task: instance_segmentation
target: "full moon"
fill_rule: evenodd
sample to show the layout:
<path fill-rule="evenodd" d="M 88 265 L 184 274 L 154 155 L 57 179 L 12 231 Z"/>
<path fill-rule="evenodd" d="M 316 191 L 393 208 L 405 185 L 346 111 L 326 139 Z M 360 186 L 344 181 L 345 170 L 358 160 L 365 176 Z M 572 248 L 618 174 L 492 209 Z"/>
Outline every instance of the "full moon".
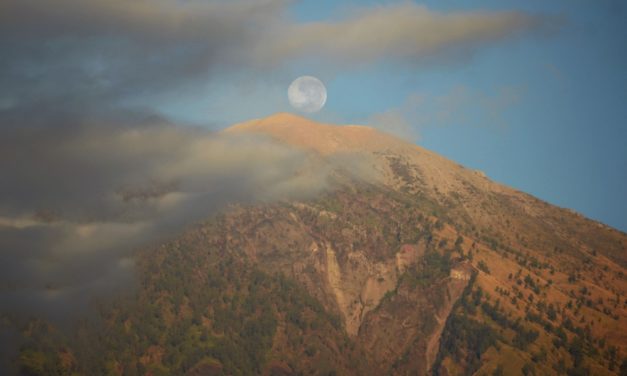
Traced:
<path fill-rule="evenodd" d="M 293 81 L 288 88 L 288 98 L 291 106 L 300 111 L 311 113 L 319 111 L 325 104 L 327 97 L 326 89 L 323 83 L 317 78 L 310 76 L 301 76 Z"/>

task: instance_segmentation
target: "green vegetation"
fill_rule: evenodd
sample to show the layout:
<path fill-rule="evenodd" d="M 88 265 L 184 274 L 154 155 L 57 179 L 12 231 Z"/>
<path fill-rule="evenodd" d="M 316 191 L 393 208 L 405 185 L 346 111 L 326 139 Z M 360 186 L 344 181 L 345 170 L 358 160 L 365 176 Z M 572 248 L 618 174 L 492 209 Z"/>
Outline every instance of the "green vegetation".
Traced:
<path fill-rule="evenodd" d="M 74 365 L 64 359 L 69 360 L 67 350 L 67 340 L 63 334 L 50 325 L 40 320 L 34 320 L 24 325 L 23 330 L 32 333 L 21 345 L 17 363 L 20 374 L 25 375 L 65 375 L 70 373 L 75 370 Z M 49 351 L 54 348 L 58 351 Z"/>
<path fill-rule="evenodd" d="M 287 337 L 286 347 L 291 350 L 282 356 L 299 355 L 307 344 L 309 354 L 318 354 L 314 359 L 328 358 L 328 351 L 323 343 L 313 338 L 326 335 L 340 345 L 347 342 L 339 317 L 326 312 L 322 306 L 301 287 L 281 274 L 271 275 L 233 256 L 227 256 L 218 261 L 206 264 L 202 269 L 203 275 L 197 281 L 199 268 L 193 264 L 199 260 L 190 257 L 194 250 L 173 247 L 164 252 L 159 271 L 154 264 L 145 265 L 146 269 L 155 271 L 135 298 L 120 299 L 108 308 L 101 308 L 105 323 L 84 325 L 76 337 L 70 340 L 61 340 L 59 336 L 53 337 L 44 326 L 32 330 L 31 340 L 22 348 L 18 361 L 25 374 L 40 375 L 61 375 L 73 370 L 86 374 L 108 374 L 119 368 L 126 375 L 141 375 L 149 370 L 154 374 L 183 374 L 193 369 L 215 368 L 226 374 L 239 375 L 260 374 L 267 363 L 279 322 L 283 323 Z M 65 341 L 76 356 L 76 364 L 63 367 L 58 348 Z"/>
<path fill-rule="evenodd" d="M 489 325 L 480 322 L 473 318 L 473 314 L 476 310 L 465 308 L 472 305 L 475 301 L 480 300 L 482 295 L 481 290 L 472 290 L 474 283 L 475 276 L 473 276 L 468 286 L 465 290 L 460 300 L 457 304 L 452 314 L 449 316 L 440 341 L 440 346 L 437 358 L 433 368 L 435 375 L 439 374 L 439 370 L 444 357 L 449 356 L 459 363 L 465 365 L 466 373 L 471 374 L 479 368 L 481 363 L 481 355 L 489 348 L 496 345 L 500 337 Z"/>
<path fill-rule="evenodd" d="M 490 274 L 490 271 L 486 263 L 482 260 L 481 259 L 478 263 L 477 268 L 487 274 Z"/>
<path fill-rule="evenodd" d="M 436 251 L 428 251 L 420 261 L 416 264 L 415 268 L 410 268 L 403 277 L 409 281 L 410 285 L 414 288 L 417 286 L 426 286 L 430 285 L 437 280 L 448 276 L 450 272 L 450 253 L 448 252 L 441 254 Z"/>
<path fill-rule="evenodd" d="M 409 347 L 383 367 L 396 367 L 399 373 L 414 369 L 421 362 L 428 336 L 439 325 L 433 313 L 451 299 L 451 288 L 463 282 L 448 278 L 453 263 L 476 258 L 478 270 L 493 276 L 475 275 L 446 320 L 433 373 L 439 373 L 443 364 L 452 364 L 451 372 L 471 374 L 487 364 L 485 354 L 517 358 L 519 370 L 526 374 L 542 374 L 552 369 L 559 374 L 585 375 L 600 367 L 627 375 L 627 361 L 612 339 L 594 331 L 608 323 L 601 320 L 619 320 L 618 313 L 627 300 L 619 291 L 600 297 L 597 286 L 623 276 L 606 265 L 591 277 L 584 266 L 561 263 L 535 250 L 540 249 L 567 261 L 573 250 L 566 243 L 538 239 L 532 222 L 521 225 L 515 217 L 497 217 L 517 232 L 508 234 L 497 224 L 471 223 L 467 213 L 456 209 L 464 194 L 440 194 L 435 197 L 419 189 L 419 170 L 408 169 L 404 160 L 394 161 L 398 176 L 411 181 L 412 186 L 402 192 L 366 185 L 330 193 L 310 202 L 247 207 L 235 216 L 220 216 L 206 223 L 200 231 L 193 231 L 157 249 L 143 252 L 138 258 L 138 287 L 135 295 L 106 302 L 99 310 L 99 319 L 82 324 L 77 332 L 64 336 L 39 321 L 22 331 L 27 338 L 16 361 L 24 374 L 41 375 L 89 374 L 156 375 L 183 374 L 365 374 L 372 369 L 372 352 L 396 339 L 377 337 L 372 350 L 362 341 L 348 338 L 331 296 L 327 296 L 320 271 L 326 245 L 333 246 L 341 272 L 364 267 L 352 252 L 363 254 L 369 262 L 392 261 L 406 243 L 425 253 L 416 264 L 407 267 L 396 288 L 385 293 L 377 308 L 366 315 L 376 327 L 381 317 L 403 316 L 398 325 L 407 323 L 408 332 L 415 330 Z M 485 374 L 504 375 L 507 363 L 491 356 Z M 567 281 L 578 284 L 565 289 L 570 301 L 552 301 L 554 288 L 563 288 Z M 298 283 L 278 271 L 294 270 Z M 379 276 L 375 283 L 385 286 L 390 278 Z M 486 199 L 485 210 L 495 210 L 495 203 Z M 484 292 L 474 278 L 482 278 L 480 285 L 491 289 Z M 316 262 L 301 263 L 301 259 L 311 257 Z"/>

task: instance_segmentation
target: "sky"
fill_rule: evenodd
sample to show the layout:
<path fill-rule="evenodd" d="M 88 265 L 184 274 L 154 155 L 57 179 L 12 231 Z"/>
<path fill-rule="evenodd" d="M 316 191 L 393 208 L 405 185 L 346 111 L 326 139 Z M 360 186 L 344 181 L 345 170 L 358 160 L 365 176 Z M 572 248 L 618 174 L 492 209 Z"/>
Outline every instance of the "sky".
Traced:
<path fill-rule="evenodd" d="M 627 231 L 627 48 L 627 8 L 619 1 L 568 0 L 512 2 L 504 1 L 413 1 L 162 0 L 5 0 L 0 3 L 0 250 L 0 309 L 48 310 L 62 316 L 88 298 L 111 290 L 129 278 L 133 251 L 143 243 L 181 230 L 188 223 L 207 217 L 207 213 L 235 201 L 308 196 L 326 189 L 328 171 L 309 168 L 307 157 L 267 139 L 216 133 L 230 124 L 291 110 L 285 92 L 295 78 L 307 74 L 321 79 L 329 90 L 326 106 L 310 118 L 340 124 L 366 124 L 407 139 L 470 168 L 482 170 L 492 179 Z"/>
<path fill-rule="evenodd" d="M 355 65 L 340 58 L 317 57 L 315 49 L 306 58 L 288 60 L 277 72 L 263 72 L 262 77 L 235 75 L 245 83 L 217 82 L 187 96 L 165 98 L 164 113 L 181 120 L 201 124 L 214 121 L 210 126 L 219 128 L 251 118 L 262 117 L 277 111 L 291 111 L 284 93 L 291 80 L 301 75 L 318 76 L 326 83 L 329 97 L 324 110 L 312 118 L 335 123 L 368 124 L 402 136 L 468 167 L 482 170 L 492 179 L 534 195 L 553 204 L 571 209 L 627 232 L 627 48 L 627 8 L 621 1 L 549 1 L 442 1 L 420 2 L 376 1 L 297 1 L 286 6 L 287 18 L 296 23 L 340 22 L 364 11 L 381 11 L 411 3 L 442 15 L 452 14 L 517 12 L 537 19 L 537 24 L 512 30 L 485 40 L 453 41 L 447 50 L 396 56 L 385 51 L 364 57 Z"/>

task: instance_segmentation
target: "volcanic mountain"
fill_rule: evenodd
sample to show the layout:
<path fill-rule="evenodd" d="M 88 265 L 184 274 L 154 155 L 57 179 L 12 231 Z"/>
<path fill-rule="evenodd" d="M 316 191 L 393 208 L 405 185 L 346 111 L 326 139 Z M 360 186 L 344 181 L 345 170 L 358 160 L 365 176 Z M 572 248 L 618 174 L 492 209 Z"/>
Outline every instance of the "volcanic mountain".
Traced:
<path fill-rule="evenodd" d="M 312 168 L 325 168 L 328 183 L 323 191 L 312 196 L 233 205 L 166 242 L 143 250 L 136 255 L 139 285 L 135 296 L 120 298 L 101 309 L 102 325 L 84 327 L 70 339 L 61 340 L 47 324 L 33 323 L 28 334 L 36 345 L 23 347 L 19 360 L 22 370 L 85 374 L 293 375 L 308 374 L 380 375 L 385 374 L 514 374 L 625 374 L 627 349 L 627 235 L 567 209 L 559 208 L 524 193 L 489 180 L 482 172 L 464 167 L 430 151 L 368 127 L 321 124 L 287 113 L 233 125 L 224 133 L 261 135 L 309 154 Z"/>

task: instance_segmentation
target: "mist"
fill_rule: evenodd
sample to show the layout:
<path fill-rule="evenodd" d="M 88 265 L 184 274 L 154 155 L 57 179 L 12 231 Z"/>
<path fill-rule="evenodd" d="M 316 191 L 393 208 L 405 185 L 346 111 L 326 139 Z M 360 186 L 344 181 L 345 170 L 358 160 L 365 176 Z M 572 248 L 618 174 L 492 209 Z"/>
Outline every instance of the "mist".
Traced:
<path fill-rule="evenodd" d="M 267 137 L 209 131 L 205 129 L 176 125 L 155 116 L 130 113 L 125 116 L 69 116 L 49 117 L 44 124 L 22 113 L 17 116 L 4 113 L 4 126 L 0 131 L 0 238 L 1 312 L 48 313 L 57 318 L 83 310 L 92 298 L 101 296 L 117 289 L 131 287 L 134 251 L 172 236 L 188 225 L 212 215 L 230 203 L 238 202 L 251 203 L 293 198 L 306 199 L 331 188 L 330 175 L 334 167 L 305 152 L 278 143 Z"/>

